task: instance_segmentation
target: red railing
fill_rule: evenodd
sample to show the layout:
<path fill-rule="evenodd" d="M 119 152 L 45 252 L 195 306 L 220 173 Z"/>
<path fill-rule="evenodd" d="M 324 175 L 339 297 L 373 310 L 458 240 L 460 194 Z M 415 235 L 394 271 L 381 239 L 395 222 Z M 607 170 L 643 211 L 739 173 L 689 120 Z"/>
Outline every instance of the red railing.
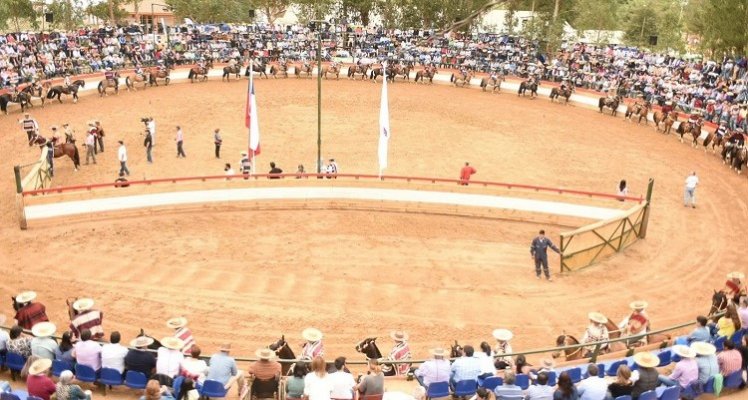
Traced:
<path fill-rule="evenodd" d="M 125 184 L 129 186 L 149 186 L 155 184 L 189 182 L 224 181 L 228 180 L 263 179 L 300 178 L 350 178 L 354 180 L 366 179 L 384 181 L 439 183 L 458 185 L 462 184 L 463 180 L 453 179 L 385 175 L 383 176 L 363 174 L 305 174 L 288 173 L 284 174 L 255 174 L 247 176 L 242 174 L 230 175 L 220 175 L 185 177 L 161 178 L 156 179 L 127 181 Z M 540 192 L 559 194 L 567 194 L 607 199 L 636 201 L 640 203 L 645 199 L 641 196 L 637 197 L 570 189 L 548 187 L 513 183 L 478 181 L 471 180 L 468 185 L 512 189 L 522 189 Z M 29 196 L 48 194 L 56 194 L 79 191 L 88 191 L 103 188 L 122 188 L 122 183 L 114 182 L 105 183 L 59 187 L 25 191 L 21 192 L 24 197 Z"/>

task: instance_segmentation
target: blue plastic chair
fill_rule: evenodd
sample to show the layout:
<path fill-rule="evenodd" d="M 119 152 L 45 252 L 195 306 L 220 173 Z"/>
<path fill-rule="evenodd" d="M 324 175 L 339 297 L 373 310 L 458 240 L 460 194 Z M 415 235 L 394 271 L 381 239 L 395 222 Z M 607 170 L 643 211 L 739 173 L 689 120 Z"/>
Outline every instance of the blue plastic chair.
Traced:
<path fill-rule="evenodd" d="M 19 393 L 13 392 L 8 392 L 0 394 L 0 400 L 27 400 L 28 396 L 26 392 L 24 392 L 24 396 L 19 395 Z"/>
<path fill-rule="evenodd" d="M 609 366 L 606 373 L 607 376 L 616 376 L 618 370 L 621 365 L 623 365 L 627 364 L 627 360 L 622 360 L 611 363 Z"/>
<path fill-rule="evenodd" d="M 102 384 L 104 395 L 106 395 L 107 386 L 114 387 L 123 385 L 123 381 L 122 374 L 118 370 L 111 368 L 101 368 L 100 375 L 98 381 Z"/>
<path fill-rule="evenodd" d="M 614 399 L 616 400 L 632 400 L 632 397 L 629 395 L 622 395 L 624 396 L 619 396 Z"/>
<path fill-rule="evenodd" d="M 566 371 L 569 375 L 573 383 L 579 383 L 582 379 L 582 375 L 581 370 L 578 366 L 577 368 L 573 368 Z"/>
<path fill-rule="evenodd" d="M 556 371 L 548 371 L 547 374 L 548 378 L 548 382 L 547 385 L 550 386 L 556 386 L 557 382 L 557 375 L 558 375 Z"/>
<path fill-rule="evenodd" d="M 92 383 L 96 383 L 96 372 L 91 367 L 80 364 L 75 365 L 75 375 L 76 379 L 82 382 Z"/>
<path fill-rule="evenodd" d="M 530 384 L 530 380 L 528 375 L 526 374 L 517 374 L 516 377 L 515 381 L 515 385 L 519 386 L 522 390 L 526 390 L 529 388 Z"/>
<path fill-rule="evenodd" d="M 175 378 L 174 377 L 172 388 L 173 392 L 173 396 L 176 400 L 179 396 L 181 390 L 181 386 L 185 379 L 185 377 L 180 375 Z"/>
<path fill-rule="evenodd" d="M 650 391 L 643 392 L 638 398 L 640 400 L 658 400 L 656 392 L 654 390 L 650 390 Z"/>
<path fill-rule="evenodd" d="M 727 338 L 723 336 L 719 336 L 713 343 L 716 348 L 717 352 L 721 352 L 724 348 L 724 342 L 725 342 Z"/>
<path fill-rule="evenodd" d="M 703 389 L 703 393 L 707 393 L 712 394 L 714 393 L 714 377 L 710 377 L 706 383 L 704 385 Z"/>
<path fill-rule="evenodd" d="M 724 387 L 729 388 L 739 388 L 743 384 L 742 371 L 743 370 L 739 370 L 732 373 L 725 378 L 724 383 Z"/>
<path fill-rule="evenodd" d="M 54 360 L 52 363 L 51 371 L 52 369 L 52 375 L 56 377 L 59 377 L 62 372 L 66 370 L 70 370 L 71 372 L 75 369 L 74 368 L 72 364 L 66 361 L 60 360 Z"/>
<path fill-rule="evenodd" d="M 658 367 L 663 367 L 669 365 L 671 362 L 671 357 L 672 355 L 670 350 L 666 350 L 664 351 L 663 351 L 658 354 L 659 362 Z"/>
<path fill-rule="evenodd" d="M 476 392 L 477 388 L 477 380 L 463 380 L 455 383 L 454 395 L 460 397 L 469 397 L 473 396 Z"/>
<path fill-rule="evenodd" d="M 672 386 L 674 387 L 670 387 L 663 391 L 659 398 L 659 400 L 679 400 L 680 398 L 681 389 L 680 386 Z"/>
<path fill-rule="evenodd" d="M 145 389 L 147 382 L 147 377 L 143 373 L 135 371 L 127 371 L 125 377 L 124 383 L 128 388 L 135 389 Z"/>
<path fill-rule="evenodd" d="M 27 396 L 26 400 L 43 400 L 42 398 L 34 396 L 28 395 L 30 396 Z"/>
<path fill-rule="evenodd" d="M 18 353 L 8 352 L 6 358 L 6 364 L 7 368 L 11 371 L 12 380 L 15 380 L 16 375 L 24 368 L 26 362 L 26 358 Z"/>
<path fill-rule="evenodd" d="M 227 391 L 222 383 L 217 381 L 211 380 L 206 380 L 204 383 L 202 389 L 198 392 L 202 397 L 209 398 L 222 398 L 226 397 Z"/>
<path fill-rule="evenodd" d="M 682 394 L 681 394 L 684 399 L 693 400 L 698 396 L 700 391 L 699 385 L 698 381 L 694 381 L 687 387 L 683 390 Z"/>
<path fill-rule="evenodd" d="M 497 387 L 502 385 L 504 380 L 500 377 L 492 376 L 483 380 L 483 383 L 481 387 L 482 387 L 488 390 L 492 391 Z"/>
<path fill-rule="evenodd" d="M 428 385 L 427 392 L 426 394 L 427 398 L 432 399 L 444 397 L 448 397 L 450 394 L 449 384 L 445 381 L 446 382 L 433 382 Z"/>

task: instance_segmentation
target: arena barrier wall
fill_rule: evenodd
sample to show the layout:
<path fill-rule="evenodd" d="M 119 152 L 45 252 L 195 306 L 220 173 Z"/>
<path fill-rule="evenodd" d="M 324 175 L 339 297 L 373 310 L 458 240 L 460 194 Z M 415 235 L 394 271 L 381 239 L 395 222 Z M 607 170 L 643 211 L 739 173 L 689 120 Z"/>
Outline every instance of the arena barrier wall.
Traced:
<path fill-rule="evenodd" d="M 27 223 L 25 216 L 23 212 L 24 206 L 23 191 L 42 190 L 51 186 L 52 179 L 48 157 L 49 148 L 45 146 L 41 150 L 41 154 L 39 160 L 31 164 L 14 166 L 14 173 L 16 184 L 16 199 L 19 211 L 19 222 L 22 229 L 26 229 Z M 29 168 L 31 169 L 22 178 L 22 171 Z"/>
<path fill-rule="evenodd" d="M 560 234 L 560 249 L 562 253 L 560 260 L 562 272 L 582 269 L 623 250 L 646 235 L 649 216 L 650 204 L 654 181 L 650 178 L 646 201 L 636 205 L 624 214 L 607 220 L 596 222 L 578 229 Z"/>

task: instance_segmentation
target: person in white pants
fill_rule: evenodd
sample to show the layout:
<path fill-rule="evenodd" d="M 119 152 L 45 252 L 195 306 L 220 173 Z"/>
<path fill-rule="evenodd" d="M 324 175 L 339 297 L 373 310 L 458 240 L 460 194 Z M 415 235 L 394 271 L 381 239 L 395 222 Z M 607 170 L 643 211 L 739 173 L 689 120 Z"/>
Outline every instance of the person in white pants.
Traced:
<path fill-rule="evenodd" d="M 689 204 L 692 208 L 696 208 L 695 203 L 695 189 L 699 182 L 699 178 L 697 176 L 695 170 L 685 179 L 684 202 L 684 206 L 688 208 Z"/>

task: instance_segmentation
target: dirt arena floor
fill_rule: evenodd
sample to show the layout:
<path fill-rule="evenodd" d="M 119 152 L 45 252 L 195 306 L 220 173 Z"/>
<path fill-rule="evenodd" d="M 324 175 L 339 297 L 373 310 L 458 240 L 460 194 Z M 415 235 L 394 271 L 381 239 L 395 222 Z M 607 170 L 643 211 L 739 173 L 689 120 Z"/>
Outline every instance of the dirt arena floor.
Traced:
<path fill-rule="evenodd" d="M 236 355 L 250 355 L 285 334 L 295 351 L 301 347 L 301 330 L 312 325 L 325 332 L 326 355 L 363 359 L 352 348 L 362 338 L 375 334 L 388 352 L 390 329 L 408 330 L 415 358 L 427 357 L 429 347 L 449 345 L 453 340 L 476 345 L 491 338 L 491 330 L 503 326 L 515 332 L 514 350 L 549 347 L 561 331 L 582 335 L 588 311 L 598 310 L 617 320 L 624 316 L 631 300 L 646 299 L 655 329 L 690 320 L 708 309 L 712 289 L 721 287 L 726 272 L 743 267 L 744 251 L 738 239 L 748 235 L 748 181 L 727 170 L 716 156 L 697 151 L 647 127 L 639 127 L 584 108 L 518 98 L 510 92 L 494 95 L 439 85 L 396 84 L 390 86 L 391 132 L 389 174 L 454 178 L 466 160 L 479 169 L 475 179 L 575 188 L 613 193 L 619 180 L 626 178 L 634 195 L 644 193 L 648 177 L 656 180 L 649 236 L 622 254 L 580 272 L 560 276 L 552 283 L 535 280 L 528 245 L 538 228 L 546 228 L 555 241 L 563 228 L 518 222 L 432 215 L 346 211 L 190 212 L 158 213 L 153 215 L 19 230 L 14 211 L 13 165 L 38 159 L 38 148 L 28 148 L 16 112 L 0 117 L 1 153 L 0 232 L 0 289 L 5 297 L 27 289 L 36 290 L 54 322 L 66 325 L 65 297 L 92 296 L 105 314 L 105 331 L 120 330 L 128 341 L 141 327 L 158 338 L 170 333 L 163 322 L 173 315 L 185 315 L 206 355 L 214 352 L 219 343 L 233 341 Z M 69 160 L 58 160 L 54 186 L 114 181 L 117 173 L 116 139 L 127 141 L 133 178 L 222 174 L 225 161 L 236 165 L 248 140 L 243 117 L 246 83 L 222 83 L 213 78 L 205 84 L 179 84 L 103 98 L 84 96 L 78 104 L 58 104 L 32 110 L 47 135 L 52 124 L 73 123 L 81 143 L 86 120 L 100 119 L 106 131 L 106 150 L 94 164 L 74 173 Z M 316 154 L 316 88 L 314 80 L 256 81 L 262 139 L 261 171 L 272 160 L 291 173 L 300 162 L 312 171 Z M 323 158 L 334 157 L 345 173 L 376 173 L 380 85 L 343 80 L 324 82 Z M 146 164 L 139 117 L 153 115 L 158 125 L 153 165 Z M 692 169 L 700 175 L 697 210 L 682 207 L 682 182 Z M 186 159 L 175 159 L 174 125 L 184 126 Z M 222 160 L 213 158 L 212 129 L 223 129 Z M 558 271 L 558 257 L 550 256 L 554 272 Z M 1 311 L 11 314 L 9 301 Z"/>

